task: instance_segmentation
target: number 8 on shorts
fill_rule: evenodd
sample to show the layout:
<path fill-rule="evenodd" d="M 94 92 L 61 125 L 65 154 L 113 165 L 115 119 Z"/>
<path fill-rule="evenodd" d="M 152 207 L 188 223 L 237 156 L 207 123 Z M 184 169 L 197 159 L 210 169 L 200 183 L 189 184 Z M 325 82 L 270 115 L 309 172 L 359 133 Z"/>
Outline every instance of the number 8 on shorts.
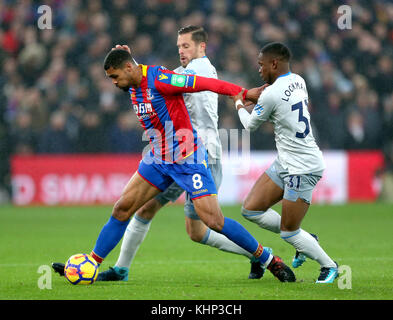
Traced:
<path fill-rule="evenodd" d="M 201 179 L 201 175 L 199 174 L 194 174 L 192 177 L 193 185 L 194 189 L 195 189 L 199 190 L 198 189 L 202 188 L 203 184 L 202 180 Z"/>

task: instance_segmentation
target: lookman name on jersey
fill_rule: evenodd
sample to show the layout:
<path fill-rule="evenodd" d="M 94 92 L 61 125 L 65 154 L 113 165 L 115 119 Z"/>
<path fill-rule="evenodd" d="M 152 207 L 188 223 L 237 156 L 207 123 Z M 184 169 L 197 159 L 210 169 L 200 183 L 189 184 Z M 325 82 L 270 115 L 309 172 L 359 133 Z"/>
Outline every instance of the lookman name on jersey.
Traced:
<path fill-rule="evenodd" d="M 304 86 L 302 82 L 296 81 L 297 82 L 293 82 L 288 85 L 288 90 L 287 88 L 284 92 L 285 97 L 282 97 L 281 99 L 288 102 L 292 94 L 295 90 L 303 90 L 305 94 L 308 94 L 306 87 Z"/>

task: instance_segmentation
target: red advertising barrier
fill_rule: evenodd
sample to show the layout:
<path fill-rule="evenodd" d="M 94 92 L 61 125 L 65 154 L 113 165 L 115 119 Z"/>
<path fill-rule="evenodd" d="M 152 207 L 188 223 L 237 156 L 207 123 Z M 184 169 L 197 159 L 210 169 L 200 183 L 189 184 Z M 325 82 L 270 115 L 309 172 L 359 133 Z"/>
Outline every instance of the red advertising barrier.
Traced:
<path fill-rule="evenodd" d="M 110 204 L 115 202 L 129 179 L 138 167 L 141 155 L 69 155 L 52 156 L 14 156 L 11 163 L 13 192 L 13 202 L 18 205 L 39 204 L 51 205 L 64 204 Z"/>
<path fill-rule="evenodd" d="M 13 195 L 14 204 L 19 205 L 42 204 L 40 205 L 112 204 L 118 199 L 125 185 L 138 167 L 142 155 L 108 155 L 76 155 L 16 156 L 11 159 Z M 327 166 L 323 177 L 314 191 L 313 198 L 313 203 L 344 203 L 350 201 L 374 201 L 378 197 L 379 189 L 377 170 L 383 167 L 384 160 L 382 152 L 357 152 L 332 151 L 323 153 Z M 242 167 L 249 169 L 239 173 L 234 162 L 223 157 L 223 173 L 224 179 L 219 192 L 219 199 L 221 204 L 232 204 L 241 202 L 259 176 L 275 160 L 276 152 L 252 152 L 247 160 L 241 162 Z M 238 187 L 233 189 L 234 184 Z"/>
<path fill-rule="evenodd" d="M 348 152 L 348 197 L 350 201 L 374 201 L 378 196 L 380 189 L 380 183 L 377 172 L 384 166 L 384 157 L 382 153 L 378 151 L 372 152 L 352 152 Z"/>

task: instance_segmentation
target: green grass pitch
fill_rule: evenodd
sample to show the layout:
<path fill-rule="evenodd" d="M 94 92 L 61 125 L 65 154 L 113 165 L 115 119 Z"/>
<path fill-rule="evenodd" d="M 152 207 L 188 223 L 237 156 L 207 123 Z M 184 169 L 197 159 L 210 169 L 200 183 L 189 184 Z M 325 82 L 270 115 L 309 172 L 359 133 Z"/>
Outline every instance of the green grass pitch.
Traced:
<path fill-rule="evenodd" d="M 38 272 L 40 266 L 49 265 L 54 261 L 64 262 L 73 254 L 90 252 L 102 227 L 106 222 L 111 212 L 111 207 L 0 207 L 0 300 L 7 300 L 69 300 L 87 299 L 168 300 L 290 300 L 301 299 L 324 300 L 393 300 L 393 244 L 392 240 L 393 220 L 393 205 L 376 204 L 354 204 L 337 206 L 323 205 L 312 205 L 302 225 L 305 230 L 319 235 L 321 245 L 335 261 L 350 268 L 351 276 L 346 272 L 333 285 L 318 285 L 314 283 L 319 274 L 319 264 L 309 260 L 301 267 L 294 270 L 297 277 L 297 283 L 281 283 L 267 271 L 262 280 L 247 280 L 250 263 L 245 257 L 227 253 L 190 241 L 184 227 L 183 207 L 176 205 L 167 206 L 158 213 L 143 244 L 135 257 L 128 282 L 99 282 L 85 286 L 74 286 L 53 272 L 49 289 L 39 289 L 39 277 L 49 274 Z M 280 255 L 286 263 L 290 264 L 295 250 L 277 235 L 261 229 L 240 216 L 240 206 L 223 207 L 224 215 L 235 219 L 243 224 L 262 244 L 273 248 L 275 254 Z M 116 262 L 120 248 L 119 244 L 100 267 L 105 270 Z M 275 208 L 280 212 L 280 205 Z"/>

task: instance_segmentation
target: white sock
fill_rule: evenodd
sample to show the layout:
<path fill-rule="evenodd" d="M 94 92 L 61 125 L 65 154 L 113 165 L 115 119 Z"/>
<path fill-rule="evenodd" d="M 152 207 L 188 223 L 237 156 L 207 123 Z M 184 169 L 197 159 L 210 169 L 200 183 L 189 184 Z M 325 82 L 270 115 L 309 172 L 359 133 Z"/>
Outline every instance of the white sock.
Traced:
<path fill-rule="evenodd" d="M 122 243 L 121 248 L 120 254 L 115 266 L 120 267 L 124 267 L 129 268 L 140 245 L 143 241 L 150 227 L 150 220 L 146 220 L 136 215 L 134 215 L 129 224 L 124 235 Z"/>
<path fill-rule="evenodd" d="M 287 231 L 281 231 L 281 238 L 295 247 L 297 251 L 298 251 L 304 254 L 308 257 L 312 259 L 317 261 L 322 267 L 336 267 L 335 263 L 325 252 L 321 247 L 316 239 L 307 232 L 302 229 L 297 229 L 299 230 L 289 232 Z"/>
<path fill-rule="evenodd" d="M 243 207 L 242 207 L 241 211 L 242 211 L 243 218 L 244 217 L 250 221 L 255 223 L 261 227 L 262 228 L 271 231 L 275 233 L 280 233 L 281 217 L 276 211 L 270 208 L 266 211 L 254 211 L 248 210 Z"/>
<path fill-rule="evenodd" d="M 200 243 L 205 244 L 223 251 L 237 254 L 246 256 L 250 259 L 254 256 L 227 238 L 226 236 L 208 228 L 203 239 L 202 239 Z"/>

